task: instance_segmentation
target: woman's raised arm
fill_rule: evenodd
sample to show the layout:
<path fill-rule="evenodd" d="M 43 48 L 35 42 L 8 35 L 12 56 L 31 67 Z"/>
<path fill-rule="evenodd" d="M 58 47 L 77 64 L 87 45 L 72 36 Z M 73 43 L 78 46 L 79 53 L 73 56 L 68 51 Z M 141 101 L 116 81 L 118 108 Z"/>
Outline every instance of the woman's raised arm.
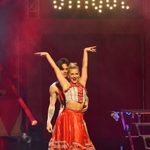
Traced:
<path fill-rule="evenodd" d="M 84 86 L 86 86 L 87 77 L 88 67 L 88 52 L 96 52 L 96 46 L 90 46 L 92 47 L 88 47 L 84 48 L 83 56 L 82 67 L 81 74 L 80 83 Z"/>
<path fill-rule="evenodd" d="M 59 68 L 56 64 L 51 56 L 48 52 L 39 52 L 35 53 L 35 55 L 44 56 L 46 57 L 49 63 L 54 70 L 55 73 L 57 78 L 61 85 L 64 91 L 67 89 L 69 89 L 67 88 L 71 85 L 70 84 L 67 80 L 62 74 Z"/>

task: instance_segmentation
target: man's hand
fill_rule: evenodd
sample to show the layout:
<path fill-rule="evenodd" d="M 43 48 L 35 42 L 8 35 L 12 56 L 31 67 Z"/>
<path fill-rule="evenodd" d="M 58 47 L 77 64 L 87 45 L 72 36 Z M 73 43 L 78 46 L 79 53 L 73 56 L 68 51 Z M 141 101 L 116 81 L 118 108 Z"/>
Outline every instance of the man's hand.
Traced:
<path fill-rule="evenodd" d="M 53 132 L 52 125 L 50 122 L 47 122 L 47 129 L 49 133 L 52 133 Z"/>
<path fill-rule="evenodd" d="M 83 113 L 87 111 L 88 110 L 89 98 L 87 96 L 86 98 L 83 109 L 82 110 Z"/>
<path fill-rule="evenodd" d="M 84 105 L 83 109 L 82 110 L 83 113 L 87 111 L 88 109 L 88 105 Z"/>

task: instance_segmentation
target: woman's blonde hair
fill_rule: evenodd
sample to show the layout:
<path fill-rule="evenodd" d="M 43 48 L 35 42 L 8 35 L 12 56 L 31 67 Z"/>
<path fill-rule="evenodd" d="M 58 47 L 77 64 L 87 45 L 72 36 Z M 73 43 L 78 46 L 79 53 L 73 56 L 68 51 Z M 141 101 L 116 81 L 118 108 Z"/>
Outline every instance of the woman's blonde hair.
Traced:
<path fill-rule="evenodd" d="M 71 62 L 68 67 L 68 70 L 73 69 L 78 69 L 79 71 L 79 67 L 77 63 L 75 62 Z"/>

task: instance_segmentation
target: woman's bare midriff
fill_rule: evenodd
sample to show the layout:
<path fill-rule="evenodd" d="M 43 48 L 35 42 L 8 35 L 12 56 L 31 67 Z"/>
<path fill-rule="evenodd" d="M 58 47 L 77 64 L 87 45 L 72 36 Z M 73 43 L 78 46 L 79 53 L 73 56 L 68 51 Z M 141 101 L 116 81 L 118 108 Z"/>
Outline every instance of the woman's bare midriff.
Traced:
<path fill-rule="evenodd" d="M 66 107 L 69 109 L 77 111 L 82 111 L 84 104 L 85 103 L 79 103 L 75 101 L 69 101 L 66 103 Z"/>

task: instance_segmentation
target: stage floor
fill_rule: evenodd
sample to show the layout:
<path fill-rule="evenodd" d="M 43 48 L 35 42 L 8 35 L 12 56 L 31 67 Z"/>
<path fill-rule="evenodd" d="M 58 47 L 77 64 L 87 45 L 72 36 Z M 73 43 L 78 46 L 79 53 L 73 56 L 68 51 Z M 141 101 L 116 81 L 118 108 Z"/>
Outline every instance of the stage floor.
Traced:
<path fill-rule="evenodd" d="M 20 138 L 10 137 L 0 137 L 0 150 L 47 150 L 48 141 L 43 141 L 45 140 L 41 141 L 33 141 L 30 143 L 23 142 Z"/>
<path fill-rule="evenodd" d="M 48 150 L 48 140 L 45 140 L 33 141 L 29 143 L 25 142 L 22 141 L 21 138 L 9 137 L 0 137 L 0 150 Z M 116 139 L 118 140 L 112 139 L 98 139 L 100 140 L 94 143 L 96 150 L 131 150 L 128 139 L 120 139 L 122 140 Z M 135 150 L 145 150 L 143 145 L 141 141 L 136 139 L 134 142 L 135 144 Z"/>

